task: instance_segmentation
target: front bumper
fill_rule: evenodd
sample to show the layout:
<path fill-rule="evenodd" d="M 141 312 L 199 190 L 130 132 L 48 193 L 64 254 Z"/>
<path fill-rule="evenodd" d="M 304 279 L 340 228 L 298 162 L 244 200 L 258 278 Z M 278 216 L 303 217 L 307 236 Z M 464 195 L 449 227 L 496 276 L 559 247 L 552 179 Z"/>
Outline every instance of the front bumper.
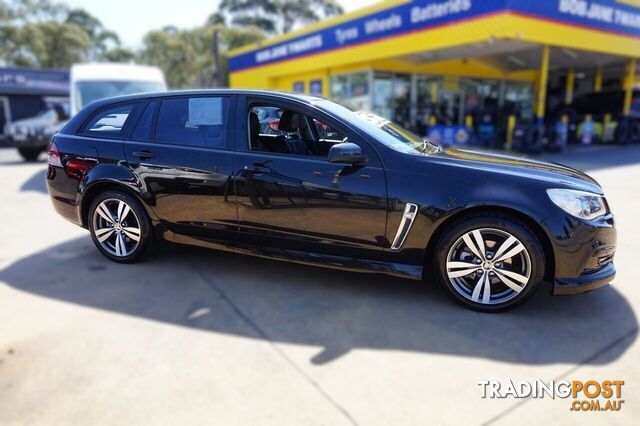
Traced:
<path fill-rule="evenodd" d="M 613 215 L 609 214 L 603 217 L 590 221 L 584 221 L 562 213 L 553 216 L 544 222 L 545 226 L 551 237 L 555 258 L 555 270 L 553 294 L 558 295 L 579 294 L 594 290 L 609 283 L 615 278 L 616 270 L 613 262 L 617 238 Z"/>
<path fill-rule="evenodd" d="M 584 273 L 577 278 L 573 278 L 555 279 L 553 295 L 572 295 L 586 293 L 609 284 L 614 279 L 616 274 L 616 270 L 613 262 L 610 262 L 599 270 L 595 271 L 588 271 Z"/>

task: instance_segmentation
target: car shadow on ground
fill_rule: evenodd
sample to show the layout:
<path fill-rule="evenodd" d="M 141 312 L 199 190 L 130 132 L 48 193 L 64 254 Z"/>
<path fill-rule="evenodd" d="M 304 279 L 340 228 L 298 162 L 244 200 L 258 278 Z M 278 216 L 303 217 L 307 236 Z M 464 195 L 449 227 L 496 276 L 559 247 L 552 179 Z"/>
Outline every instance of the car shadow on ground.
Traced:
<path fill-rule="evenodd" d="M 42 169 L 37 171 L 34 175 L 23 183 L 20 188 L 20 191 L 32 191 L 47 194 L 48 192 L 46 186 L 46 179 L 47 169 Z"/>
<path fill-rule="evenodd" d="M 353 273 L 286 263 L 222 252 L 165 244 L 144 264 L 120 265 L 108 261 L 96 251 L 87 236 L 51 248 L 17 261 L 0 272 L 0 280 L 16 289 L 48 298 L 166 323 L 207 331 L 287 343 L 323 347 L 309 360 L 315 364 L 327 363 L 360 348 L 417 352 L 490 359 L 504 362 L 537 365 L 559 363 L 606 364 L 620 357 L 636 339 L 638 319 L 628 301 L 612 286 L 581 296 L 552 298 L 547 287 L 543 288 L 525 305 L 511 312 L 491 315 L 468 311 L 452 302 L 438 286 L 378 275 Z"/>

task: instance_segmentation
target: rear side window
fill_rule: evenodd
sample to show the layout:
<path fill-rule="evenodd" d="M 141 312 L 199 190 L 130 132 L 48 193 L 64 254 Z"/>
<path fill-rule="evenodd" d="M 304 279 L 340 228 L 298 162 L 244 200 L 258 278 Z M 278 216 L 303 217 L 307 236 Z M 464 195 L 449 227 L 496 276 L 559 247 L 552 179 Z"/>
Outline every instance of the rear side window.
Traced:
<path fill-rule="evenodd" d="M 260 134 L 275 135 L 282 135 L 283 133 L 279 128 L 279 122 L 283 111 L 281 108 L 270 106 L 258 106 L 251 109 L 249 113 L 255 113 L 260 124 Z"/>
<path fill-rule="evenodd" d="M 149 141 L 153 140 L 153 134 L 154 118 L 160 104 L 160 101 L 156 99 L 150 101 L 147 105 L 138 122 L 134 130 L 132 135 L 132 139 L 136 140 L 145 141 Z"/>
<path fill-rule="evenodd" d="M 130 103 L 128 104 L 122 104 L 108 107 L 99 111 L 87 122 L 83 128 L 82 133 L 98 137 L 121 137 L 123 133 L 123 129 L 130 116 L 135 104 Z"/>
<path fill-rule="evenodd" d="M 226 146 L 227 119 L 229 100 L 225 97 L 186 97 L 184 98 L 167 98 L 162 101 L 158 114 L 155 138 L 157 142 L 170 144 L 202 147 L 221 148 Z"/>

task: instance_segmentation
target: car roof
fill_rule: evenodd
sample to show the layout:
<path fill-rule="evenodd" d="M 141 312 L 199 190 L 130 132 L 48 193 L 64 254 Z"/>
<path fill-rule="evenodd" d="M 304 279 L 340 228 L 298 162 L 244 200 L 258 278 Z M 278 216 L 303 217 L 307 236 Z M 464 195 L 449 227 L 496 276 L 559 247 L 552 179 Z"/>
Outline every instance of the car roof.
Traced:
<path fill-rule="evenodd" d="M 184 96 L 219 95 L 274 96 L 285 99 L 296 100 L 308 103 L 312 103 L 316 101 L 324 100 L 324 98 L 317 96 L 280 91 L 241 89 L 199 89 L 195 90 L 175 90 L 159 92 L 144 93 L 114 97 L 94 102 L 94 106 L 101 106 L 113 103 L 123 102 L 144 99 L 161 97 Z"/>
<path fill-rule="evenodd" d="M 84 121 L 98 110 L 116 104 L 126 102 L 157 98 L 188 96 L 225 95 L 268 96 L 277 97 L 284 100 L 294 100 L 310 104 L 323 100 L 324 98 L 302 94 L 297 94 L 286 92 L 259 90 L 227 89 L 201 89 L 199 90 L 178 90 L 136 94 L 113 97 L 95 101 L 89 104 L 85 107 L 69 121 L 63 130 L 64 133 L 73 133 L 77 132 Z"/>

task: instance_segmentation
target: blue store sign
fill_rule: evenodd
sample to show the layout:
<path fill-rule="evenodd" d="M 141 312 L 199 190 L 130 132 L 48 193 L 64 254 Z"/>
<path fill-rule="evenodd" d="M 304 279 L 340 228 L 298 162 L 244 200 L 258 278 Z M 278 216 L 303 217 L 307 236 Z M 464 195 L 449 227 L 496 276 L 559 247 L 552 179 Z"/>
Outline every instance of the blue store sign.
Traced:
<path fill-rule="evenodd" d="M 230 58 L 230 70 L 235 71 L 296 58 L 375 41 L 416 31 L 425 30 L 499 13 L 508 12 L 569 25 L 573 25 L 635 37 L 640 37 L 640 9 L 630 4 L 615 0 L 539 0 L 535 1 L 513 0 L 417 0 L 393 7 L 338 24 L 260 49 L 252 51 Z"/>
<path fill-rule="evenodd" d="M 600 0 L 596 1 L 586 0 L 563 0 L 541 1 L 522 1 L 510 0 L 509 9 L 530 16 L 549 19 L 567 24 L 610 32 L 628 36 L 640 37 L 640 8 L 618 0 Z"/>

